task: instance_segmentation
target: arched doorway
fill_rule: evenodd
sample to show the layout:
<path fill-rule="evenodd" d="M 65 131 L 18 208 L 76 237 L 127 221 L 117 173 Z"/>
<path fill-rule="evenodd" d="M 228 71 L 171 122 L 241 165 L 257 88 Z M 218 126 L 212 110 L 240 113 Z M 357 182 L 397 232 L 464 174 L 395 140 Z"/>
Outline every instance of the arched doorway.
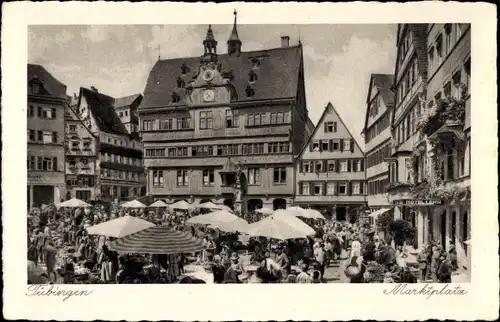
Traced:
<path fill-rule="evenodd" d="M 281 198 L 276 198 L 278 199 L 274 199 L 273 204 L 273 210 L 282 209 L 286 209 L 286 200 Z"/>
<path fill-rule="evenodd" d="M 260 199 L 249 199 L 247 202 L 247 208 L 248 212 L 252 212 L 263 207 L 263 201 Z"/>
<path fill-rule="evenodd" d="M 233 210 L 234 210 L 234 198 L 226 198 L 225 200 L 224 198 L 223 204 Z"/>
<path fill-rule="evenodd" d="M 334 210 L 336 221 L 345 221 L 347 216 L 347 211 L 345 206 L 336 206 L 334 209 Z"/>

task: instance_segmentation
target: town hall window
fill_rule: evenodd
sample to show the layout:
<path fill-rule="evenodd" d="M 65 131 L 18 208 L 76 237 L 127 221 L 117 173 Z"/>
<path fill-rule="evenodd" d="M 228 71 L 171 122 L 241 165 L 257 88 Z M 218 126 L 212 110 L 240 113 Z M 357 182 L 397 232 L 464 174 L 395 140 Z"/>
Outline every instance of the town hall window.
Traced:
<path fill-rule="evenodd" d="M 212 129 L 212 123 L 213 125 L 212 118 L 212 112 L 210 111 L 202 111 L 204 112 L 200 112 L 200 129 Z"/>
<path fill-rule="evenodd" d="M 347 172 L 348 170 L 348 164 L 347 160 L 341 160 L 339 164 L 339 168 L 340 172 Z"/>
<path fill-rule="evenodd" d="M 304 161 L 303 164 L 303 172 L 306 173 L 311 172 L 310 169 L 310 162 L 308 161 Z"/>
<path fill-rule="evenodd" d="M 215 180 L 214 169 L 204 169 L 203 172 L 203 185 L 213 185 Z"/>
<path fill-rule="evenodd" d="M 187 186 L 187 170 L 178 170 L 177 173 L 177 186 Z"/>
<path fill-rule="evenodd" d="M 338 193 L 342 195 L 348 194 L 347 193 L 347 187 L 346 183 L 339 183 L 338 186 Z"/>
<path fill-rule="evenodd" d="M 239 127 L 238 116 L 238 111 L 236 110 L 226 110 L 226 128 L 234 128 Z"/>
<path fill-rule="evenodd" d="M 159 170 L 155 170 L 154 172 L 153 170 L 153 185 L 156 186 L 162 186 L 163 184 L 163 171 Z"/>

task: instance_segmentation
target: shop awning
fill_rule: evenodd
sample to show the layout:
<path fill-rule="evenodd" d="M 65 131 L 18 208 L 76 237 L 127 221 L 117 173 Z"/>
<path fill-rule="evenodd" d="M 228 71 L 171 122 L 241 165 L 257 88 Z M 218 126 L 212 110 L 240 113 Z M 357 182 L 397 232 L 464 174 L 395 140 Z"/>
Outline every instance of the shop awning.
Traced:
<path fill-rule="evenodd" d="M 383 208 L 378 210 L 374 212 L 373 211 L 370 215 L 369 213 L 369 217 L 377 218 L 379 216 L 391 210 L 393 208 Z"/>

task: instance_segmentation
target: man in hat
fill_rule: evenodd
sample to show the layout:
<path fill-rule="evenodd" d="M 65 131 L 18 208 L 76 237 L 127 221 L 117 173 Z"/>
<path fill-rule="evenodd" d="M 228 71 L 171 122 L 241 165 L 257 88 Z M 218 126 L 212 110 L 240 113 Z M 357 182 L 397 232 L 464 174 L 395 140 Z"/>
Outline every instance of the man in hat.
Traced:
<path fill-rule="evenodd" d="M 440 254 L 440 262 L 439 266 L 437 270 L 437 277 L 440 283 L 451 283 L 452 268 L 452 264 L 448 258 L 446 251 L 442 250 Z"/>
<path fill-rule="evenodd" d="M 212 270 L 214 279 L 214 283 L 218 284 L 222 284 L 224 281 L 225 273 L 225 269 L 223 265 L 222 266 L 221 258 L 219 255 L 215 255 L 213 259 Z"/>
<path fill-rule="evenodd" d="M 431 263 L 430 267 L 432 279 L 434 283 L 435 283 L 439 282 L 438 277 L 437 275 L 440 263 L 440 259 L 441 251 L 442 250 L 441 246 L 433 246 L 432 248 Z"/>
<path fill-rule="evenodd" d="M 290 262 L 288 257 L 284 249 L 284 247 L 283 245 L 279 245 L 277 249 L 278 254 L 276 262 L 281 268 L 283 276 L 288 276 L 288 274 L 290 267 Z"/>

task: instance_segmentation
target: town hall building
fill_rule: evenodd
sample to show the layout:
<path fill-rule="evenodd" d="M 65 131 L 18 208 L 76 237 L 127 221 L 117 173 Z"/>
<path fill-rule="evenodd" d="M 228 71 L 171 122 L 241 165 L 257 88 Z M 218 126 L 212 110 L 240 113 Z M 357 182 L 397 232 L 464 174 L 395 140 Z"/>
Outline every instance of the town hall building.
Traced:
<path fill-rule="evenodd" d="M 200 41 L 201 56 L 159 60 L 151 70 L 144 92 L 144 98 L 138 110 L 141 134 L 144 147 L 144 160 L 148 178 L 147 193 L 157 199 L 163 199 L 169 203 L 178 200 L 193 202 L 211 201 L 216 204 L 224 204 L 243 213 L 263 207 L 276 209 L 291 206 L 294 194 L 294 157 L 304 145 L 308 115 L 305 98 L 303 51 L 301 44 L 290 46 L 288 36 L 281 37 L 281 47 L 256 51 L 243 51 L 245 45 L 238 37 L 235 11 L 235 20 L 231 35 L 227 41 L 227 53 L 221 53 L 220 46 L 210 25 L 204 40 Z"/>

